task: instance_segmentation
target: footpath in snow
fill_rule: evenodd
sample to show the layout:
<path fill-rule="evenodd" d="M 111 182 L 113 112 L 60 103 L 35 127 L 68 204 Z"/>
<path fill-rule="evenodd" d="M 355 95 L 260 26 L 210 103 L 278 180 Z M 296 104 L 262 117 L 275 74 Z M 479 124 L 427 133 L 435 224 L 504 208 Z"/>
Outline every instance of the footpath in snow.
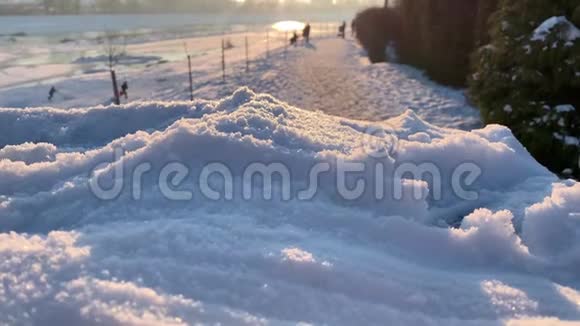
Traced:
<path fill-rule="evenodd" d="M 388 325 L 486 325 L 526 321 L 540 325 L 580 320 L 580 223 L 580 183 L 560 180 L 536 162 L 505 127 L 494 125 L 469 132 L 433 126 L 410 110 L 383 122 L 365 122 L 297 108 L 273 97 L 243 88 L 218 101 L 140 102 L 117 107 L 0 109 L 0 324 L 159 325 L 223 324 L 230 325 Z M 253 164 L 273 163 L 278 176 L 270 187 L 244 177 Z M 402 166 L 423 164 L 431 174 L 397 176 Z M 345 181 L 352 192 L 361 181 L 365 191 L 355 196 L 340 185 Z M 340 170 L 359 167 L 363 169 L 342 180 Z M 307 93 L 301 100 L 322 105 Z M 356 101 L 356 92 L 340 95 Z M 384 71 L 396 71 L 399 67 L 384 65 Z M 344 105 L 340 112 L 356 111 Z M 348 72 L 337 70 L 336 79 Z"/>
<path fill-rule="evenodd" d="M 380 121 L 399 115 L 410 108 L 425 120 L 438 126 L 468 130 L 481 126 L 478 110 L 469 105 L 462 91 L 441 86 L 429 80 L 419 71 L 408 66 L 389 63 L 370 65 L 355 40 L 332 38 L 314 38 L 310 45 L 301 44 L 285 51 L 278 39 L 271 41 L 271 55 L 266 59 L 264 39 L 254 39 L 251 55 L 250 71 L 246 72 L 245 58 L 243 48 L 243 35 L 234 34 L 228 38 L 235 44 L 233 49 L 226 51 L 227 69 L 227 81 L 222 83 L 221 56 L 215 46 L 219 41 L 219 37 L 209 37 L 187 43 L 199 47 L 199 54 L 193 58 L 194 94 L 196 98 L 218 99 L 230 94 L 240 87 L 246 86 L 256 91 L 270 94 L 292 105 L 306 109 L 358 120 Z M 107 72 L 90 72 L 64 79 L 57 79 L 39 84 L 0 90 L 0 107 L 54 106 L 67 108 L 110 103 L 110 80 Z M 185 63 L 168 63 L 119 72 L 120 79 L 129 81 L 131 100 L 188 100 L 188 80 Z M 161 47 L 157 42 L 133 47 L 134 55 L 144 55 Z M 46 96 L 49 86 L 54 84 L 62 92 L 52 104 L 47 101 Z"/>
<path fill-rule="evenodd" d="M 423 73 L 409 66 L 388 63 L 371 65 L 360 47 L 353 40 L 332 39 L 314 39 L 310 45 L 301 43 L 297 48 L 291 48 L 287 56 L 282 53 L 265 65 L 257 67 L 257 71 L 249 75 L 238 75 L 226 92 L 234 91 L 236 87 L 246 85 L 259 92 L 269 93 L 293 105 L 311 110 L 317 110 L 333 115 L 368 121 L 380 121 L 399 115 L 410 109 L 426 120 L 438 126 L 468 129 L 480 126 L 480 119 L 478 110 L 468 104 L 463 92 L 439 85 L 426 78 Z M 202 97 L 208 90 L 202 89 L 197 94 Z"/>

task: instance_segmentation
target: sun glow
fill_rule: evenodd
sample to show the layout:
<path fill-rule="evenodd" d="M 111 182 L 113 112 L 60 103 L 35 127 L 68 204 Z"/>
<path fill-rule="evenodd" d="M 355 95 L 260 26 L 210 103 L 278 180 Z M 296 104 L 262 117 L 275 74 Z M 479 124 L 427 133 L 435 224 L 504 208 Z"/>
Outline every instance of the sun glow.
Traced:
<path fill-rule="evenodd" d="M 287 31 L 294 31 L 301 30 L 304 28 L 305 24 L 301 22 L 297 21 L 281 21 L 272 25 L 272 28 L 278 31 L 286 32 Z"/>

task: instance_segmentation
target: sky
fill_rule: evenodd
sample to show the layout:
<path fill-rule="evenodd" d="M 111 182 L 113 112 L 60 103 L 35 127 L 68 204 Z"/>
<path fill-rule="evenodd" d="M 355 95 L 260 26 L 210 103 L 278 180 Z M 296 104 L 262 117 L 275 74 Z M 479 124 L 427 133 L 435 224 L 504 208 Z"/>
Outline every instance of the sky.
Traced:
<path fill-rule="evenodd" d="M 0 0 L 0 4 L 6 4 L 25 3 L 29 3 L 42 2 L 39 0 Z M 382 4 L 385 2 L 382 0 L 357 0 L 362 4 Z M 316 0 L 294 0 L 296 2 L 311 3 L 315 3 L 318 1 Z M 82 2 L 87 3 L 91 3 L 95 1 L 93 0 L 82 0 Z M 247 0 L 233 0 L 231 1 L 238 2 L 244 2 Z M 278 0 L 278 2 L 283 3 L 288 0 Z M 342 0 L 335 0 L 332 2 L 340 1 Z M 192 0 L 193 3 L 197 0 Z"/>

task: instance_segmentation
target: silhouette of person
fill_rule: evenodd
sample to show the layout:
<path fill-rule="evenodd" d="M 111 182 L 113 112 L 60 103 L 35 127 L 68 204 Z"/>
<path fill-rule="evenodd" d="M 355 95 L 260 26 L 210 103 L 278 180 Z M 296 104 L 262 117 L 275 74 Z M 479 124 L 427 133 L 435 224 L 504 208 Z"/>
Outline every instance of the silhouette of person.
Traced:
<path fill-rule="evenodd" d="M 48 100 L 51 101 L 52 101 L 52 100 L 54 96 L 57 91 L 55 87 L 53 86 L 52 86 L 49 91 L 49 93 Z"/>
<path fill-rule="evenodd" d="M 290 40 L 290 44 L 296 46 L 297 46 L 298 36 L 299 35 L 295 32 L 294 31 L 292 38 Z"/>
<path fill-rule="evenodd" d="M 345 38 L 346 24 L 346 23 L 344 20 L 341 25 L 339 27 L 339 37 Z"/>
<path fill-rule="evenodd" d="M 121 86 L 121 91 L 119 95 L 126 97 L 124 98 L 127 99 L 128 99 L 128 84 L 125 80 Z"/>
<path fill-rule="evenodd" d="M 306 43 L 309 43 L 310 33 L 311 29 L 311 25 L 308 23 L 307 23 L 304 28 L 303 31 L 303 37 Z"/>

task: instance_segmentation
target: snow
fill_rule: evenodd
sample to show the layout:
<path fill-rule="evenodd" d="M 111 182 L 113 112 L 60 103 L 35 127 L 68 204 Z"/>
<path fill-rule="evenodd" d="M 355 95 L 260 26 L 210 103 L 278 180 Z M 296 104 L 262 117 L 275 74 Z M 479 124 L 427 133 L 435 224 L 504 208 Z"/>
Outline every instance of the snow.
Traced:
<path fill-rule="evenodd" d="M 563 135 L 559 133 L 555 132 L 556 133 L 553 133 L 554 138 L 558 140 L 567 145 L 572 146 L 580 146 L 580 139 L 576 137 L 573 136 Z"/>
<path fill-rule="evenodd" d="M 472 129 L 482 126 L 478 110 L 469 104 L 462 90 L 444 87 L 429 80 L 422 72 L 407 66 L 390 63 L 370 65 L 363 52 L 354 40 L 341 40 L 319 36 L 317 28 L 313 32 L 315 38 L 310 46 L 291 47 L 284 52 L 284 33 L 270 32 L 270 41 L 266 42 L 265 33 L 256 32 L 231 34 L 224 36 L 234 44 L 234 48 L 226 51 L 227 73 L 226 83 L 222 81 L 220 46 L 222 36 L 210 36 L 191 39 L 159 41 L 128 45 L 127 52 L 133 62 L 144 61 L 154 57 L 166 58 L 170 61 L 162 64 L 151 60 L 146 66 L 130 65 L 125 60 L 117 68 L 117 75 L 120 81 L 128 81 L 130 101 L 165 100 L 189 100 L 188 87 L 187 64 L 184 53 L 184 42 L 193 55 L 192 60 L 195 97 L 217 100 L 232 93 L 241 86 L 247 86 L 258 92 L 268 93 L 293 105 L 311 110 L 316 110 L 353 119 L 380 121 L 399 115 L 411 108 L 421 117 L 437 126 L 464 129 Z M 76 108 L 111 103 L 111 89 L 110 74 L 99 60 L 99 54 L 78 56 L 70 61 L 96 62 L 96 66 L 82 66 L 74 74 L 61 77 L 59 73 L 39 74 L 39 80 L 24 80 L 29 74 L 21 74 L 19 78 L 9 78 L 1 82 L 8 86 L 0 89 L 0 107 L 28 107 L 51 106 L 66 108 Z M 246 74 L 244 43 L 246 34 L 249 39 L 250 72 Z M 53 102 L 48 101 L 48 91 L 53 84 L 58 91 Z M 270 47 L 270 56 L 266 59 L 267 43 Z M 43 64 L 33 68 L 42 71 Z"/>
<path fill-rule="evenodd" d="M 354 42 L 335 39 L 323 39 L 310 46 L 300 47 L 291 52 L 288 57 L 272 62 L 267 71 L 240 77 L 232 82 L 232 87 L 224 89 L 231 92 L 241 85 L 247 85 L 257 91 L 271 94 L 296 106 L 354 119 L 378 121 L 400 115 L 410 108 L 426 120 L 439 126 L 466 129 L 476 128 L 481 125 L 479 112 L 469 104 L 462 90 L 453 89 L 439 85 L 431 81 L 421 72 L 411 67 L 392 63 L 369 64 L 365 55 Z M 200 90 L 200 94 L 217 94 L 225 97 L 223 85 L 214 91 L 212 87 Z"/>
<path fill-rule="evenodd" d="M 124 55 L 126 56 L 121 56 L 119 60 L 123 61 L 123 63 L 131 65 L 132 64 L 137 64 L 141 63 L 143 64 L 162 60 L 162 57 L 154 56 L 132 56 Z M 73 63 L 81 64 L 94 63 L 98 62 L 102 63 L 106 63 L 109 59 L 107 55 L 97 55 L 99 56 L 85 57 L 81 57 L 74 60 Z"/>
<path fill-rule="evenodd" d="M 531 40 L 534 41 L 545 41 L 547 36 L 551 33 L 552 29 L 558 26 L 563 26 L 563 31 L 560 37 L 563 41 L 568 42 L 573 42 L 580 38 L 580 30 L 564 16 L 560 16 L 558 17 L 552 17 L 543 22 L 541 25 L 534 30 Z"/>
<path fill-rule="evenodd" d="M 56 64 L 52 65 L 44 65 L 42 69 L 38 69 L 34 66 L 8 67 L 0 70 L 0 88 L 5 87 L 10 87 L 16 84 L 27 82 L 33 82 L 36 80 L 40 80 L 62 76 L 66 76 L 73 71 L 73 67 L 67 64 Z M 35 76 L 33 78 L 31 81 L 31 76 Z"/>
<path fill-rule="evenodd" d="M 580 205 L 580 183 L 559 179 L 535 161 L 508 128 L 494 124 L 481 128 L 478 111 L 468 103 L 463 91 L 437 85 L 416 69 L 392 63 L 370 65 L 356 42 L 316 35 L 311 44 L 287 48 L 281 34 L 271 33 L 269 57 L 263 32 L 225 34 L 235 47 L 226 51 L 228 79 L 221 81 L 220 35 L 174 40 L 153 39 L 129 44 L 127 61 L 116 68 L 120 80 L 128 80 L 130 100 L 119 106 L 111 105 L 109 73 L 103 66 L 102 57 L 81 44 L 61 44 L 58 49 L 72 54 L 66 63 L 48 65 L 35 57 L 51 53 L 41 45 L 23 48 L 22 56 L 35 63 L 23 66 L 0 62 L 0 196 L 0 324 L 149 325 L 223 324 L 228 325 L 377 325 L 392 324 L 421 325 L 558 324 L 580 320 Z M 189 101 L 184 43 L 192 55 L 195 101 Z M 249 36 L 250 72 L 246 72 L 244 37 Z M 53 102 L 47 102 L 46 93 L 53 84 L 60 91 Z M 0 60 L 11 60 L 15 52 L 1 50 Z M 248 174 L 270 168 L 271 177 Z"/>
<path fill-rule="evenodd" d="M 529 247 L 532 252 L 542 256 L 553 257 L 560 257 L 567 256 L 572 257 L 576 264 L 580 262 L 580 247 L 577 241 L 577 233 L 580 226 L 580 221 L 571 214 L 580 212 L 580 189 L 565 184 L 561 184 L 554 187 L 552 191 L 552 196 L 545 198 L 543 202 L 535 204 L 526 209 L 526 219 L 524 219 L 522 237 L 529 243 Z"/>
<path fill-rule="evenodd" d="M 55 155 L 59 149 L 55 145 L 47 143 L 33 143 L 27 142 L 20 145 L 8 145 L 0 149 L 0 160 L 20 161 L 29 164 L 47 161 L 55 159 Z"/>
<path fill-rule="evenodd" d="M 554 107 L 555 110 L 560 113 L 572 112 L 575 111 L 575 107 L 573 105 L 567 104 L 565 105 L 559 105 Z"/>
<path fill-rule="evenodd" d="M 411 109 L 384 121 L 361 121 L 298 108 L 270 96 L 242 88 L 222 99 L 166 102 L 145 101 L 115 106 L 100 106 L 74 109 L 54 108 L 0 109 L 0 231 L 0 276 L 0 324 L 155 324 L 164 325 L 209 324 L 362 324 L 465 325 L 554 323 L 579 320 L 580 258 L 580 183 L 559 180 L 533 159 L 507 128 L 495 125 L 471 131 L 443 128 L 427 122 Z M 376 200 L 366 193 L 352 200 L 342 199 L 335 175 L 341 167 L 359 162 L 383 167 L 384 199 Z M 254 163 L 281 163 L 289 170 L 290 200 L 273 184 L 274 198 L 244 197 L 243 170 Z M 231 171 L 233 184 L 231 199 L 213 200 L 204 195 L 197 180 L 208 163 L 221 163 Z M 173 190 L 192 191 L 192 200 L 169 200 L 157 181 L 165 165 L 180 162 L 190 173 Z M 463 163 L 474 163 L 482 174 L 474 180 L 462 179 L 477 196 L 463 200 L 451 182 L 453 172 Z M 435 177 L 406 175 L 402 180 L 393 177 L 398 166 L 431 162 L 442 175 L 441 193 L 438 197 Z M 97 199 L 90 182 L 98 177 L 105 186 L 114 180 L 126 181 L 120 193 L 111 200 Z M 310 167 L 327 162 L 330 171 L 320 176 L 314 196 L 298 196 L 311 179 Z M 152 168 L 142 177 L 139 196 L 134 198 L 134 169 L 147 161 Z M 374 168 L 358 175 L 374 190 Z M 369 150 L 368 144 L 380 144 L 389 149 L 384 154 Z M 219 179 L 211 179 L 214 189 L 224 189 Z M 393 192 L 399 184 L 404 197 L 396 199 Z M 259 191 L 260 181 L 250 185 Z M 125 173 L 116 175 L 119 166 Z M 420 196 L 411 196 L 417 188 Z"/>

